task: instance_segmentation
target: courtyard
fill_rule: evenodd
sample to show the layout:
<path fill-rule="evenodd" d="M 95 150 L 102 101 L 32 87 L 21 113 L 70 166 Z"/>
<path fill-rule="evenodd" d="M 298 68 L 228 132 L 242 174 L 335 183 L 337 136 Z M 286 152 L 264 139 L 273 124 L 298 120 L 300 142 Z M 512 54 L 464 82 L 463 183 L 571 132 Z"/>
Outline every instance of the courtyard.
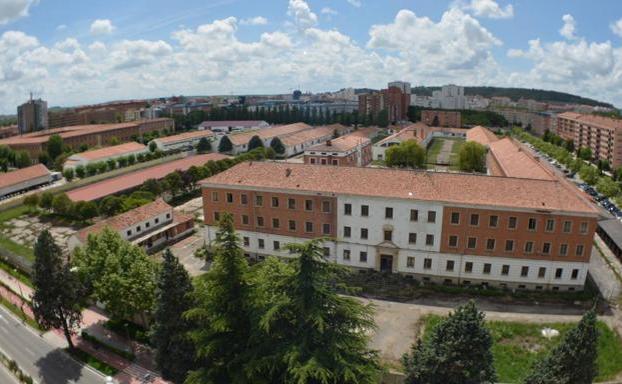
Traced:
<path fill-rule="evenodd" d="M 465 141 L 464 139 L 455 137 L 435 137 L 429 144 L 426 151 L 426 160 L 427 168 L 440 171 L 453 170 L 458 170 L 457 158 L 457 154 L 460 148 Z"/>

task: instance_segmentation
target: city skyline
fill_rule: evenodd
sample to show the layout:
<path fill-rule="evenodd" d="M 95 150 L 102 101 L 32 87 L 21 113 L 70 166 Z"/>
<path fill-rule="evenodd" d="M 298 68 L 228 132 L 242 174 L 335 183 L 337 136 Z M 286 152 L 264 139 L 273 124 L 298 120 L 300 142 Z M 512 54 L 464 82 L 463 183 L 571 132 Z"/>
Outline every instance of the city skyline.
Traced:
<path fill-rule="evenodd" d="M 382 88 L 388 81 L 399 79 L 418 85 L 460 84 L 549 89 L 581 95 L 621 106 L 622 98 L 617 90 L 622 84 L 622 13 L 615 2 L 604 2 L 597 9 L 580 2 L 564 2 L 563 6 L 532 2 L 480 0 L 439 2 L 341 0 L 337 1 L 301 0 L 261 3 L 245 1 L 187 1 L 183 8 L 158 1 L 123 4 L 124 12 L 120 13 L 111 3 L 73 4 L 61 10 L 52 1 L 8 0 L 0 4 L 0 46 L 5 53 L 0 61 L 0 113 L 14 113 L 16 106 L 26 100 L 30 90 L 47 100 L 50 106 L 69 106 L 114 100 L 165 96 L 173 94 L 259 94 L 286 93 L 299 86 L 304 91 L 330 91 L 345 87 Z M 605 18 L 599 10 L 605 7 L 612 11 Z"/>

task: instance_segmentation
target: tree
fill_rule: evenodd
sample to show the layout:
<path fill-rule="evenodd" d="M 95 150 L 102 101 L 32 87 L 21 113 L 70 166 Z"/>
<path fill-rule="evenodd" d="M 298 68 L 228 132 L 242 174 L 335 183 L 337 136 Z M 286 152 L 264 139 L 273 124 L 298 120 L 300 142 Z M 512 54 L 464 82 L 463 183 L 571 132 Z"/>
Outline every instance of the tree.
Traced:
<path fill-rule="evenodd" d="M 170 251 L 166 250 L 163 256 L 163 261 L 156 282 L 156 307 L 154 313 L 152 333 L 152 339 L 156 352 L 156 363 L 164 378 L 175 383 L 183 383 L 188 372 L 196 366 L 194 358 L 195 351 L 192 343 L 187 334 L 191 329 L 191 323 L 182 315 L 193 307 L 194 303 L 192 296 L 193 286 L 190 277 L 184 267 Z"/>
<path fill-rule="evenodd" d="M 86 167 L 86 172 L 88 176 L 92 176 L 97 174 L 99 169 L 99 168 L 97 163 L 88 163 Z"/>
<path fill-rule="evenodd" d="M 83 165 L 78 165 L 77 167 L 76 165 L 75 172 L 76 176 L 80 178 L 84 178 L 86 174 L 86 173 L 85 169 Z"/>
<path fill-rule="evenodd" d="M 72 181 L 75 173 L 73 168 L 68 168 L 63 171 L 63 175 L 68 182 Z"/>
<path fill-rule="evenodd" d="M 168 174 L 165 178 L 166 183 L 172 195 L 174 196 L 180 191 L 183 186 L 183 182 L 179 171 L 175 171 L 173 172 Z"/>
<path fill-rule="evenodd" d="M 150 152 L 155 152 L 157 148 L 157 146 L 156 142 L 152 141 L 150 142 L 148 147 L 149 147 Z"/>
<path fill-rule="evenodd" d="M 394 145 L 387 149 L 385 154 L 387 167 L 398 167 L 423 168 L 425 163 L 425 150 L 414 140 L 406 140 L 398 145 Z"/>
<path fill-rule="evenodd" d="M 155 285 L 157 266 L 153 260 L 145 253 L 143 249 L 126 241 L 116 232 L 108 228 L 104 228 L 102 232 L 97 235 L 90 235 L 84 247 L 76 248 L 73 259 L 84 285 L 91 288 L 92 294 L 96 299 L 105 305 L 108 313 L 115 319 L 126 319 L 138 315 L 143 316 L 145 312 L 153 310 L 155 296 Z"/>
<path fill-rule="evenodd" d="M 388 127 L 389 123 L 388 111 L 386 109 L 382 109 L 378 114 L 377 119 L 377 125 L 382 128 L 384 128 Z"/>
<path fill-rule="evenodd" d="M 161 183 L 157 181 L 159 180 L 153 179 L 148 179 L 142 184 L 141 189 L 145 191 L 151 192 L 153 195 L 157 196 L 161 194 L 162 190 Z"/>
<path fill-rule="evenodd" d="M 82 318 L 81 309 L 83 290 L 76 276 L 71 270 L 69 265 L 63 262 L 62 252 L 60 248 L 55 242 L 49 231 L 45 230 L 40 233 L 37 239 L 34 250 L 35 258 L 32 279 L 34 290 L 32 301 L 32 306 L 36 321 L 45 329 L 54 328 L 62 328 L 64 334 L 70 347 L 74 347 L 71 337 Z"/>
<path fill-rule="evenodd" d="M 28 167 L 32 165 L 32 161 L 27 151 L 17 151 L 15 155 L 15 166 L 18 168 L 24 168 Z"/>
<path fill-rule="evenodd" d="M 35 210 L 35 209 L 38 205 L 40 200 L 40 198 L 38 194 L 33 193 L 33 194 L 28 195 L 24 198 L 23 203 L 23 204 L 27 206 L 31 212 Z"/>
<path fill-rule="evenodd" d="M 220 140 L 218 148 L 218 152 L 223 153 L 227 153 L 232 151 L 233 149 L 233 145 L 231 141 L 228 137 L 229 136 L 223 136 Z"/>
<path fill-rule="evenodd" d="M 186 382 L 188 384 L 217 383 L 248 383 L 246 369 L 251 326 L 250 317 L 252 305 L 247 262 L 239 245 L 239 239 L 233 227 L 233 217 L 226 212 L 221 218 L 215 241 L 217 250 L 214 261 L 209 271 L 196 282 L 195 291 L 196 307 L 187 312 L 189 318 L 197 324 L 190 333 L 197 352 L 197 360 L 202 362 L 199 368 L 190 373 Z"/>
<path fill-rule="evenodd" d="M 597 182 L 599 175 L 599 171 L 595 168 L 589 165 L 582 165 L 580 170 L 579 173 L 580 178 L 585 182 L 591 185 L 593 185 Z"/>
<path fill-rule="evenodd" d="M 39 202 L 39 206 L 44 209 L 51 210 L 53 204 L 54 196 L 51 192 L 47 191 L 42 194 Z"/>
<path fill-rule="evenodd" d="M 581 147 L 578 151 L 578 157 L 584 160 L 586 160 L 588 161 L 592 159 L 592 152 L 590 148 L 585 147 Z"/>
<path fill-rule="evenodd" d="M 575 150 L 574 141 L 571 139 L 569 139 L 565 141 L 565 145 L 564 146 L 568 152 L 573 153 Z"/>
<path fill-rule="evenodd" d="M 211 144 L 207 138 L 206 137 L 202 137 L 199 141 L 196 148 L 198 153 L 205 153 L 210 151 L 211 149 Z"/>
<path fill-rule="evenodd" d="M 491 350 L 493 340 L 484 322 L 484 314 L 476 309 L 475 302 L 471 301 L 457 309 L 432 329 L 430 336 L 419 340 L 412 348 L 411 353 L 403 356 L 402 360 L 407 376 L 405 383 L 414 384 L 469 384 L 492 383 L 496 382 L 496 374 L 493 363 L 493 356 Z"/>
<path fill-rule="evenodd" d="M 255 135 L 249 140 L 248 147 L 248 151 L 252 151 L 254 149 L 258 148 L 262 148 L 264 147 L 263 142 L 259 136 Z"/>
<path fill-rule="evenodd" d="M 569 330 L 557 346 L 550 351 L 546 357 L 536 363 L 531 374 L 525 379 L 524 384 L 573 384 L 592 383 L 597 375 L 597 367 L 596 363 L 597 355 L 598 330 L 596 326 L 596 315 L 594 310 L 589 310 L 582 318 L 575 328 Z"/>
<path fill-rule="evenodd" d="M 609 177 L 604 176 L 599 178 L 596 184 L 596 189 L 605 196 L 610 198 L 616 196 L 620 191 L 619 185 Z"/>
<path fill-rule="evenodd" d="M 468 141 L 461 146 L 458 152 L 458 165 L 460 170 L 468 172 L 486 172 L 486 148 L 482 145 L 473 141 Z"/>
<path fill-rule="evenodd" d="M 114 170 L 116 167 L 117 163 L 115 159 L 109 158 L 111 159 L 106 160 L 107 168 L 110 170 Z"/>
<path fill-rule="evenodd" d="M 57 134 L 54 134 L 49 137 L 46 148 L 49 158 L 53 161 L 60 155 L 63 153 L 64 147 L 63 140 L 61 136 Z"/>
<path fill-rule="evenodd" d="M 100 202 L 99 211 L 100 213 L 109 217 L 115 215 L 119 213 L 123 210 L 123 201 L 120 197 L 114 196 L 107 196 Z"/>
<path fill-rule="evenodd" d="M 92 201 L 80 201 L 75 204 L 74 209 L 74 215 L 81 220 L 86 221 L 92 219 L 98 215 L 98 207 L 96 203 Z"/>
<path fill-rule="evenodd" d="M 286 149 L 279 137 L 277 137 L 279 136 L 275 137 L 271 140 L 270 147 L 277 153 L 275 154 L 281 155 L 285 154 Z"/>
<path fill-rule="evenodd" d="M 52 210 L 57 214 L 63 216 L 70 215 L 73 210 L 73 203 L 66 194 L 62 193 L 53 198 L 52 206 Z"/>

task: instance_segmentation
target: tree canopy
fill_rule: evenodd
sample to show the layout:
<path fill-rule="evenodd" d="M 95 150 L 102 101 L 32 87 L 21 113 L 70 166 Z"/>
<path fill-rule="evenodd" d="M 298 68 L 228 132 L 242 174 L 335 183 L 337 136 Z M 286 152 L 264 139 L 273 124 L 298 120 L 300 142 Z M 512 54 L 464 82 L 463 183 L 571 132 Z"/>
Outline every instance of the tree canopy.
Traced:
<path fill-rule="evenodd" d="M 198 153 L 205 153 L 210 151 L 211 149 L 211 144 L 209 140 L 206 137 L 202 137 L 199 141 L 196 148 Z"/>
<path fill-rule="evenodd" d="M 254 149 L 259 148 L 263 148 L 264 146 L 263 142 L 259 136 L 255 135 L 249 140 L 248 147 L 248 151 L 252 151 Z"/>
<path fill-rule="evenodd" d="M 59 155 L 63 153 L 64 147 L 63 140 L 61 136 L 57 134 L 54 134 L 49 137 L 46 148 L 48 153 L 49 157 L 52 161 L 56 159 Z"/>
<path fill-rule="evenodd" d="M 278 155 L 282 155 L 284 154 L 286 149 L 279 137 L 278 136 L 273 138 L 270 144 L 270 146 Z"/>
<path fill-rule="evenodd" d="M 231 152 L 233 149 L 233 145 L 231 141 L 228 136 L 223 136 L 220 140 L 218 148 L 219 153 L 224 153 Z"/>
<path fill-rule="evenodd" d="M 482 145 L 473 141 L 468 141 L 463 143 L 458 152 L 458 165 L 460 170 L 468 172 L 486 172 L 486 148 Z"/>
<path fill-rule="evenodd" d="M 425 150 L 414 140 L 407 140 L 397 145 L 392 146 L 385 151 L 385 161 L 387 166 L 405 168 L 403 167 L 414 168 L 424 168 L 426 155 Z"/>

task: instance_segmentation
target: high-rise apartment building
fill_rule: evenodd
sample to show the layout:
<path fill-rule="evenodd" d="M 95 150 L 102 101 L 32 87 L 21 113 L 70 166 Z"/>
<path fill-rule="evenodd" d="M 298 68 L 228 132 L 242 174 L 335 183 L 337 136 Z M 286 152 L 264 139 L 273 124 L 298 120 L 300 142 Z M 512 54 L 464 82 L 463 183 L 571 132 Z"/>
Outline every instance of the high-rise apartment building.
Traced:
<path fill-rule="evenodd" d="M 383 110 L 387 111 L 389 122 L 395 122 L 407 120 L 408 108 L 410 104 L 410 83 L 398 81 L 395 81 L 388 84 L 388 88 L 377 92 L 359 95 L 359 115 L 377 117 L 378 113 Z"/>
<path fill-rule="evenodd" d="M 41 99 L 33 99 L 31 94 L 30 99 L 25 103 L 17 107 L 18 130 L 20 134 L 23 134 L 48 129 L 48 119 L 47 102 Z"/>

